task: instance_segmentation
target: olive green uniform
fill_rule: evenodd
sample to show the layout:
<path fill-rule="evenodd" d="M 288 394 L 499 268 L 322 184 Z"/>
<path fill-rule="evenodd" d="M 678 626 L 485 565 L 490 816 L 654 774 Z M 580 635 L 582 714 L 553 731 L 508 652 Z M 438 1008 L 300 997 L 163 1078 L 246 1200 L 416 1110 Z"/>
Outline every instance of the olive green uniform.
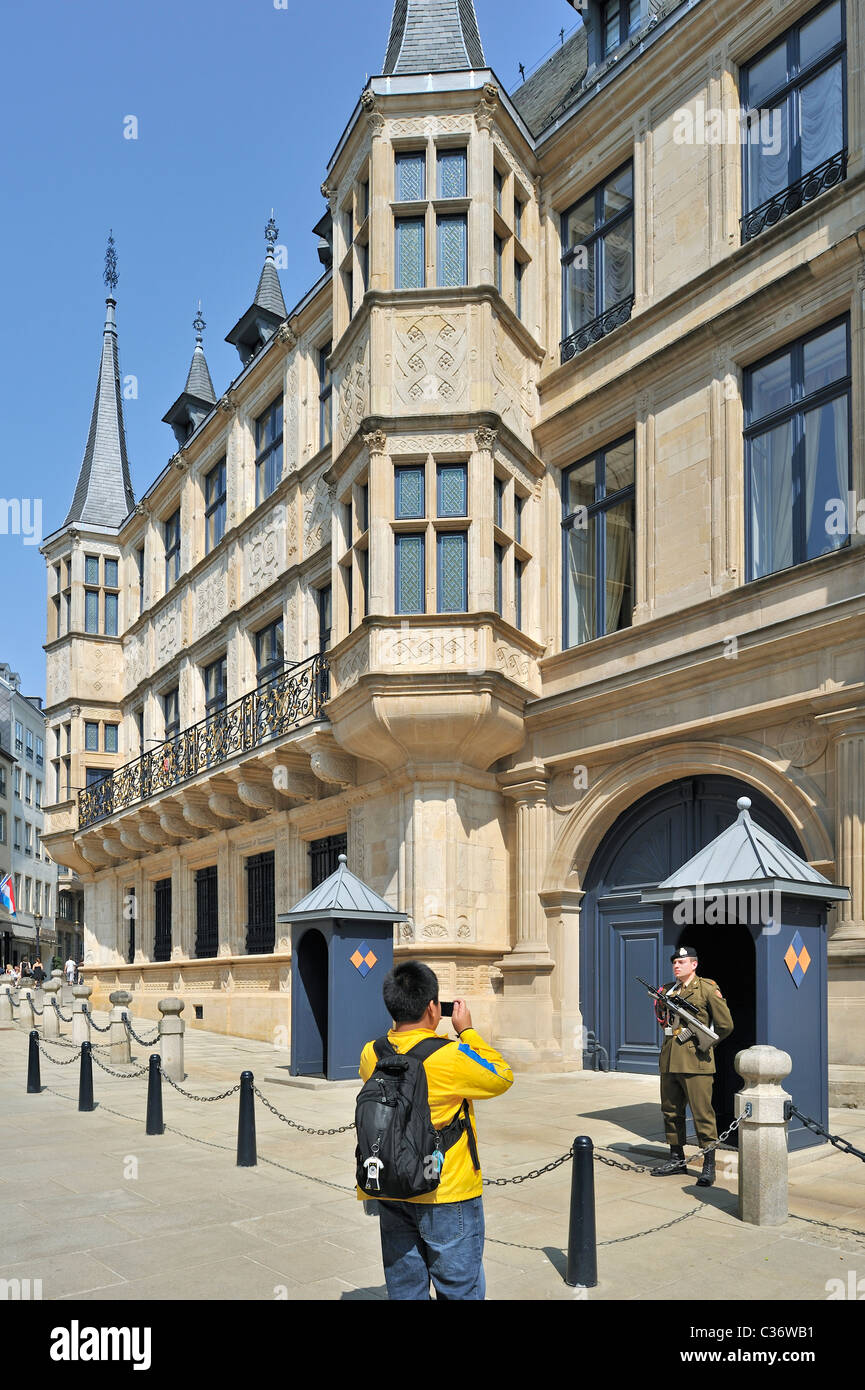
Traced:
<path fill-rule="evenodd" d="M 661 1105 L 667 1142 L 672 1146 L 684 1146 L 686 1131 L 685 1105 L 690 1106 L 700 1147 L 704 1148 L 718 1140 L 717 1125 L 712 1103 L 713 1077 L 716 1069 L 713 1050 L 701 1051 L 693 1038 L 680 1045 L 674 1035 L 684 1026 L 678 1015 L 673 1029 L 664 1039 L 660 1055 L 660 1074 Z M 733 1031 L 732 1017 L 718 985 L 711 979 L 695 976 L 688 986 L 680 988 L 676 982 L 664 986 L 666 994 L 672 990 L 671 1005 L 677 994 L 697 1010 L 702 1022 L 711 1024 L 721 1041 Z"/>

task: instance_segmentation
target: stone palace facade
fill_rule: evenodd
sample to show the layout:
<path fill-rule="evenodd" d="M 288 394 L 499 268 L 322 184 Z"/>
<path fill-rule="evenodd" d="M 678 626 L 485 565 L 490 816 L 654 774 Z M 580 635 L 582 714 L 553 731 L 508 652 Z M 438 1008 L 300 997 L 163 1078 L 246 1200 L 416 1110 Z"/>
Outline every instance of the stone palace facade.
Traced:
<path fill-rule="evenodd" d="M 112 265 L 98 387 L 82 471 L 67 521 L 44 542 L 48 579 L 49 849 L 83 884 L 86 964 L 98 997 L 123 984 L 145 1015 L 167 991 L 184 995 L 190 1025 L 271 1037 L 289 1022 L 290 943 L 275 920 L 347 855 L 349 867 L 401 912 L 396 958 L 421 957 L 438 970 L 443 996 L 468 995 L 478 1025 L 523 1068 L 592 1065 L 599 1047 L 621 1068 L 640 1052 L 628 981 L 647 941 L 668 978 L 660 915 L 638 898 L 732 821 L 738 796 L 751 796 L 754 817 L 852 896 L 829 916 L 830 1077 L 836 1102 L 865 1100 L 865 514 L 865 252 L 865 16 L 854 0 L 588 0 L 580 27 L 510 95 L 487 66 L 471 0 L 396 0 L 382 74 L 370 78 L 326 167 L 318 249 L 324 272 L 289 313 L 275 268 L 273 224 L 254 302 L 228 335 L 241 357 L 238 377 L 217 397 L 199 334 L 185 389 L 166 416 L 178 443 L 173 460 L 135 502 L 123 430 Z M 734 930 L 706 944 L 705 972 L 722 980 L 732 1002 L 750 957 Z"/>

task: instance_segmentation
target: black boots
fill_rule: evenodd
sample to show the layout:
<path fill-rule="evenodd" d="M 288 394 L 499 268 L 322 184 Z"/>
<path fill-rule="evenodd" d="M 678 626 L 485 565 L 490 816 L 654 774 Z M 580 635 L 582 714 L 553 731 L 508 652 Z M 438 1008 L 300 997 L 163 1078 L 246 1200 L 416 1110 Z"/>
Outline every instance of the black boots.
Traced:
<path fill-rule="evenodd" d="M 651 1176 L 682 1176 L 685 1170 L 685 1155 L 683 1146 L 673 1145 L 670 1149 L 670 1161 L 651 1170 Z"/>
<path fill-rule="evenodd" d="M 700 1176 L 697 1180 L 697 1185 L 703 1187 L 708 1187 L 713 1185 L 715 1181 L 715 1151 L 704 1153 L 702 1172 Z"/>

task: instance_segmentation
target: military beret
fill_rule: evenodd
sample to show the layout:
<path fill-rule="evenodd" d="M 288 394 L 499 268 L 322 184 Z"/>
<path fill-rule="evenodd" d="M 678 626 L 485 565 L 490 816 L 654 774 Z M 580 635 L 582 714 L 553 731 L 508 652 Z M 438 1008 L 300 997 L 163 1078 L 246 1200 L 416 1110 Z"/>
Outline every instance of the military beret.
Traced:
<path fill-rule="evenodd" d="M 669 959 L 673 962 L 678 959 L 691 958 L 697 960 L 698 956 L 696 950 L 690 947 L 684 946 L 680 946 Z"/>

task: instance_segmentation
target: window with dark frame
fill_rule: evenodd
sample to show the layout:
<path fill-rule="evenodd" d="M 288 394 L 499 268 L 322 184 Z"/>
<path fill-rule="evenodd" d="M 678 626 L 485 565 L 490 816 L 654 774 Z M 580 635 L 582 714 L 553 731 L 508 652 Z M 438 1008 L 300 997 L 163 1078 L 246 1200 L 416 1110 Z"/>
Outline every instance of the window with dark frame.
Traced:
<path fill-rule="evenodd" d="M 846 177 L 847 139 L 846 13 L 840 0 L 830 0 L 800 20 L 740 70 L 740 94 L 748 131 L 743 133 L 743 196 L 742 239 L 744 243 Z"/>
<path fill-rule="evenodd" d="M 634 553 L 635 442 L 633 435 L 607 446 L 563 472 L 563 648 L 573 647 L 631 625 L 633 609 Z"/>
<path fill-rule="evenodd" d="M 332 593 L 331 584 L 320 587 L 316 592 L 316 600 L 318 612 L 319 630 L 319 652 L 323 653 L 329 649 L 331 644 L 332 613 Z"/>
<path fill-rule="evenodd" d="M 633 168 L 629 162 L 562 214 L 563 320 L 561 362 L 565 362 L 629 319 L 634 299 L 634 239 Z"/>
<path fill-rule="evenodd" d="M 311 888 L 316 888 L 334 873 L 339 868 L 339 855 L 347 855 L 347 835 L 343 833 L 318 839 L 310 842 L 309 848 Z"/>
<path fill-rule="evenodd" d="M 153 958 L 155 962 L 165 962 L 170 960 L 172 943 L 172 882 L 171 877 L 154 882 L 155 929 L 154 934 L 154 951 Z"/>
<path fill-rule="evenodd" d="M 319 411 L 319 447 L 323 448 L 331 442 L 332 427 L 331 423 L 332 381 L 330 372 L 327 365 L 332 349 L 332 342 L 328 342 L 318 349 Z"/>
<path fill-rule="evenodd" d="M 90 634 L 97 634 L 99 630 L 99 590 L 87 590 L 85 592 L 85 633 Z"/>
<path fill-rule="evenodd" d="M 273 850 L 246 858 L 245 864 L 247 879 L 247 929 L 246 954 L 271 954 L 275 946 L 275 883 Z"/>
<path fill-rule="evenodd" d="M 225 708 L 227 704 L 227 658 L 225 654 L 203 669 L 203 677 L 206 715 L 208 719 Z"/>
<path fill-rule="evenodd" d="M 133 964 L 135 959 L 136 941 L 136 928 L 137 906 L 136 888 L 132 886 L 127 889 L 125 908 L 128 915 L 128 930 L 126 959 L 128 964 Z M 61 914 L 65 917 L 71 916 L 71 902 Z M 64 898 L 68 899 L 67 895 L 63 895 Z"/>
<path fill-rule="evenodd" d="M 139 603 L 138 607 L 139 615 L 144 611 L 144 572 L 145 550 L 143 546 L 136 549 L 135 554 L 138 583 Z"/>
<path fill-rule="evenodd" d="M 180 571 L 181 533 L 181 513 L 179 508 L 163 523 L 164 533 L 165 559 L 165 588 L 166 594 L 179 579 Z"/>
<path fill-rule="evenodd" d="M 196 924 L 195 957 L 199 959 L 216 957 L 218 953 L 218 876 L 217 865 L 198 869 L 195 874 L 196 896 Z"/>
<path fill-rule="evenodd" d="M 226 460 L 224 458 L 204 477 L 205 525 L 205 554 L 211 553 L 222 540 L 225 534 L 227 494 L 226 485 Z"/>
<path fill-rule="evenodd" d="M 255 450 L 256 506 L 273 493 L 281 480 L 283 467 L 283 403 L 281 395 L 255 421 Z"/>
<path fill-rule="evenodd" d="M 279 618 L 255 633 L 255 643 L 257 675 L 257 683 L 260 685 L 275 678 L 282 673 L 285 663 L 283 618 Z"/>
<path fill-rule="evenodd" d="M 747 369 L 744 374 L 745 443 L 746 579 L 753 580 L 835 551 L 847 543 L 849 535 L 848 495 L 852 487 L 851 347 L 848 317 L 814 331 Z"/>
<path fill-rule="evenodd" d="M 601 9 L 602 23 L 603 47 L 604 57 L 608 56 L 624 43 L 639 30 L 641 17 L 641 0 L 606 0 Z"/>
<path fill-rule="evenodd" d="M 180 731 L 179 687 L 175 687 L 162 694 L 162 699 L 164 719 L 164 737 L 166 741 L 170 741 L 177 737 Z"/>

